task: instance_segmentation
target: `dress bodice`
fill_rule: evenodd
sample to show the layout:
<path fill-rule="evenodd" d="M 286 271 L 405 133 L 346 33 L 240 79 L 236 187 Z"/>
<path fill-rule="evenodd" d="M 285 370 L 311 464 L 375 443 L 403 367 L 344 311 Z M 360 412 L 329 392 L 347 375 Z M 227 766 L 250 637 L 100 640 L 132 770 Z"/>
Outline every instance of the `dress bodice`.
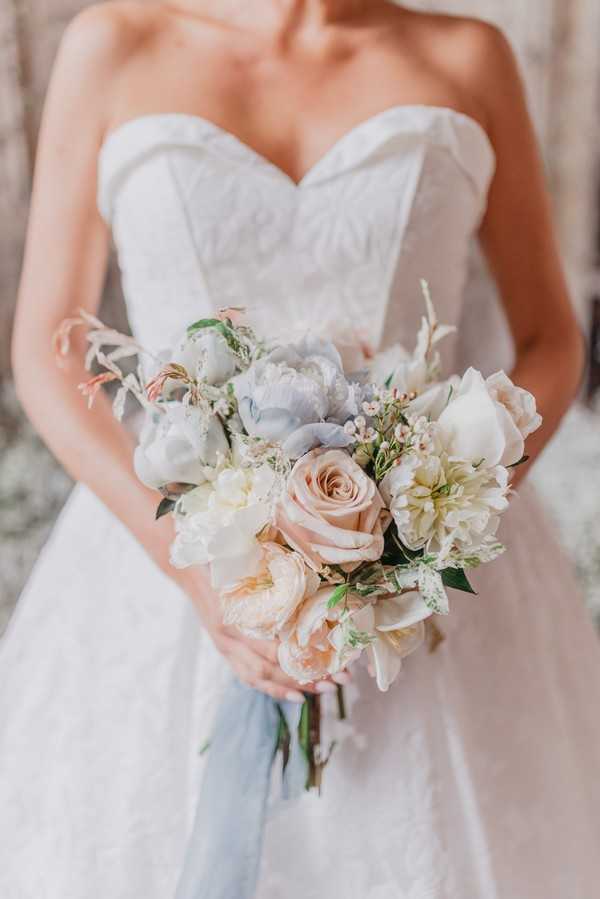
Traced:
<path fill-rule="evenodd" d="M 118 254 L 129 317 L 134 333 L 149 349 L 163 346 L 168 337 L 188 323 L 227 305 L 246 306 L 254 323 L 270 334 L 326 320 L 354 324 L 375 348 L 412 336 L 422 309 L 420 278 L 428 279 L 441 320 L 457 324 L 460 315 L 470 244 L 482 217 L 495 162 L 493 149 L 484 129 L 473 119 L 446 107 L 396 106 L 380 112 L 349 131 L 312 167 L 299 183 L 230 133 L 202 117 L 184 114 L 157 114 L 138 117 L 118 127 L 107 138 L 100 152 L 98 195 L 100 212 L 111 226 Z"/>

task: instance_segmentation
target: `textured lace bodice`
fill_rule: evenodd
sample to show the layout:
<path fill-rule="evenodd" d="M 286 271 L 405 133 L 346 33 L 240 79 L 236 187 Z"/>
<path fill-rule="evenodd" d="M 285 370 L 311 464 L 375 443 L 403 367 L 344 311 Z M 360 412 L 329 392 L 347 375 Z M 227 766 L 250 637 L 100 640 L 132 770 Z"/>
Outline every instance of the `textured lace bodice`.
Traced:
<path fill-rule="evenodd" d="M 494 166 L 494 153 L 484 129 L 474 120 L 453 110 L 439 107 L 395 106 L 378 113 L 343 135 L 297 184 L 288 175 L 230 133 L 198 116 L 160 113 L 136 118 L 118 127 L 106 139 L 99 158 L 98 207 L 112 227 L 119 258 L 129 316 L 135 334 L 149 348 L 157 348 L 184 325 L 225 305 L 246 306 L 255 322 L 270 334 L 327 319 L 353 323 L 375 348 L 412 335 L 422 310 L 419 280 L 428 279 L 442 320 L 456 324 L 460 313 L 471 239 L 481 219 Z"/>

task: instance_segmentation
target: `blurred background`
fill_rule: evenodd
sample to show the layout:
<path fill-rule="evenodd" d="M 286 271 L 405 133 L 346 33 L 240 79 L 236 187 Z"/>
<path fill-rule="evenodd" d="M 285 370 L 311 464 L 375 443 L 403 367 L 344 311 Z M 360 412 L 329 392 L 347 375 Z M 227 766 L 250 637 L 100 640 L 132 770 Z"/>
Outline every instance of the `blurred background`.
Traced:
<path fill-rule="evenodd" d="M 590 363 L 579 403 L 570 411 L 561 430 L 536 467 L 533 475 L 575 564 L 589 607 L 600 623 L 600 343 L 600 3 L 595 0 L 423 0 L 405 5 L 485 18 L 503 27 L 518 53 L 528 90 L 531 109 L 544 153 L 558 230 L 575 305 L 590 348 Z M 49 73 L 60 36 L 68 20 L 89 3 L 78 0 L 2 0 L 0 7 L 0 633 L 4 627 L 29 572 L 70 490 L 70 481 L 36 437 L 21 414 L 11 386 L 9 351 L 11 324 L 20 267 L 38 125 Z M 107 278 L 102 318 L 121 327 L 126 325 L 114 260 Z"/>

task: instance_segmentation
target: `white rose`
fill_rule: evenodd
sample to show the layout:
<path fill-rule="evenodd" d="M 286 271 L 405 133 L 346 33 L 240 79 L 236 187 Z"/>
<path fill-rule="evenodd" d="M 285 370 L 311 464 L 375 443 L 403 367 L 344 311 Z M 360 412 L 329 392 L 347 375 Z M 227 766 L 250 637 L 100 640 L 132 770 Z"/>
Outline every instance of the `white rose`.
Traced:
<path fill-rule="evenodd" d="M 525 439 L 542 425 L 542 417 L 537 413 L 535 397 L 527 391 L 515 385 L 504 371 L 500 371 L 487 378 L 486 385 L 491 397 L 498 403 L 505 407 L 522 436 Z"/>
<path fill-rule="evenodd" d="M 524 438 L 506 406 L 494 399 L 480 372 L 470 368 L 465 374 L 447 406 L 441 414 L 437 422 L 439 435 L 449 456 L 489 468 L 500 464 L 507 467 L 516 464 L 524 455 Z"/>
<path fill-rule="evenodd" d="M 177 342 L 169 360 L 184 366 L 191 375 L 212 385 L 222 385 L 236 374 L 237 361 L 226 340 L 218 331 L 211 327 L 207 327 L 197 331 L 190 336 L 185 332 Z"/>
<path fill-rule="evenodd" d="M 187 407 L 177 403 L 163 405 L 164 414 L 147 419 L 141 431 L 140 442 L 134 453 L 134 468 L 139 479 L 149 487 L 156 489 L 170 483 L 202 484 L 206 478 L 206 467 L 217 464 L 219 457 L 229 454 L 229 444 L 219 419 L 214 416 L 207 416 L 195 407 Z"/>

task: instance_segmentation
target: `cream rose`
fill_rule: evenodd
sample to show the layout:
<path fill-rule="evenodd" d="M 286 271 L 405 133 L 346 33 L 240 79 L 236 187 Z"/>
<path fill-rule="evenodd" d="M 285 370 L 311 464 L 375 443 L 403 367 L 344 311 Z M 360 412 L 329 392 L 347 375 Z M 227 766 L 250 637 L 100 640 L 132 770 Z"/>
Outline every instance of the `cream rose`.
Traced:
<path fill-rule="evenodd" d="M 471 462 L 475 465 L 490 468 L 500 465 L 507 467 L 518 463 L 524 453 L 524 438 L 507 407 L 493 397 L 488 385 L 479 372 L 470 367 L 465 374 L 437 422 L 437 431 L 450 457 Z"/>
<path fill-rule="evenodd" d="M 524 389 L 514 385 L 510 378 L 503 371 L 499 371 L 487 378 L 486 383 L 489 394 L 495 402 L 500 404 L 507 410 L 523 439 L 525 439 L 542 425 L 542 417 L 537 413 L 535 397 Z"/>
<path fill-rule="evenodd" d="M 273 638 L 278 635 L 296 611 L 301 602 L 315 593 L 321 583 L 318 575 L 307 566 L 299 554 L 272 542 L 268 542 L 262 545 L 262 559 L 258 572 L 252 577 L 245 578 L 220 593 L 224 624 L 235 626 L 246 635 L 264 639 Z"/>
<path fill-rule="evenodd" d="M 287 482 L 286 489 L 276 508 L 275 523 L 288 544 L 302 555 L 315 570 L 319 570 L 325 565 L 333 564 L 341 566 L 345 571 L 353 571 L 361 562 L 378 560 L 383 552 L 382 512 L 385 506 L 375 484 L 348 454 L 340 450 L 327 450 L 317 449 L 308 453 L 296 463 Z"/>

